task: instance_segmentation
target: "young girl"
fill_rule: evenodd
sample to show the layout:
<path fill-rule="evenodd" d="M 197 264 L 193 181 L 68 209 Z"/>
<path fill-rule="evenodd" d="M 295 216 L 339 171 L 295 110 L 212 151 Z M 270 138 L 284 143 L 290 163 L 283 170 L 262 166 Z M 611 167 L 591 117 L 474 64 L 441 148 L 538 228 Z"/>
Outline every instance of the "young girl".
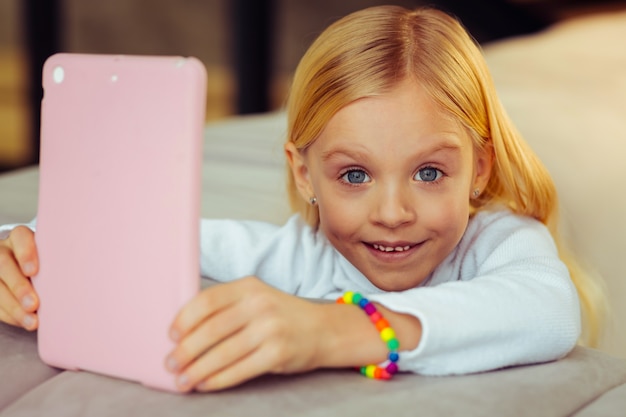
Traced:
<path fill-rule="evenodd" d="M 256 222 L 204 220 L 201 227 L 201 274 L 226 283 L 207 288 L 185 306 L 172 325 L 170 336 L 178 345 L 165 360 L 165 366 L 176 375 L 180 390 L 221 390 L 266 373 L 296 373 L 324 367 L 359 367 L 366 376 L 388 379 L 398 370 L 430 375 L 461 374 L 558 359 L 571 351 L 582 331 L 578 294 L 595 330 L 592 282 L 561 261 L 555 239 L 557 205 L 555 188 L 547 172 L 511 124 L 499 102 L 480 51 L 458 22 L 442 12 L 430 9 L 411 11 L 392 6 L 364 9 L 333 24 L 314 42 L 298 66 L 288 104 L 288 138 L 285 151 L 289 166 L 289 193 L 296 214 L 282 227 Z M 0 245 L 0 320 L 29 329 L 36 329 L 38 299 L 27 278 L 37 272 L 37 256 L 31 229 L 17 226 Z M 315 303 L 302 297 L 333 300 L 339 298 L 341 303 Z"/>

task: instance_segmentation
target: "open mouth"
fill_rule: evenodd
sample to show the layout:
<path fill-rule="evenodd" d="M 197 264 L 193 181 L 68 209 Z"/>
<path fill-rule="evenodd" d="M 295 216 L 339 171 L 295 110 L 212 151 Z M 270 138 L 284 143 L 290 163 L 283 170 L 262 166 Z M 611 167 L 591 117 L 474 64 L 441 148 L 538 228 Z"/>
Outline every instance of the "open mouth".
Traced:
<path fill-rule="evenodd" d="M 377 250 L 381 252 L 403 252 L 408 250 L 412 247 L 411 245 L 395 246 L 387 246 L 376 244 L 371 244 L 370 246 Z"/>
<path fill-rule="evenodd" d="M 419 242 L 399 241 L 394 242 L 390 241 L 385 242 L 383 241 L 379 241 L 375 243 L 373 242 L 363 242 L 367 248 L 375 254 L 382 255 L 388 257 L 397 257 L 403 255 L 407 255 L 412 252 L 416 249 L 420 247 L 424 242 L 423 241 Z"/>

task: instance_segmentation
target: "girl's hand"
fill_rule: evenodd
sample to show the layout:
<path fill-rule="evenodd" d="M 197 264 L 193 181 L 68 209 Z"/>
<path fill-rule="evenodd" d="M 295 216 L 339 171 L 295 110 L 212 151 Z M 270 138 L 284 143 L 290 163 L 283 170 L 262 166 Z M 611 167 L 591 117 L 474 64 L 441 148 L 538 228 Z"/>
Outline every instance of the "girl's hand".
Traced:
<path fill-rule="evenodd" d="M 29 278 L 38 272 L 38 257 L 33 232 L 25 226 L 19 226 L 12 230 L 7 240 L 0 240 L 0 320 L 9 324 L 22 327 L 28 330 L 34 330 L 39 326 L 36 311 L 39 305 L 39 300 L 34 290 Z"/>
<path fill-rule="evenodd" d="M 169 370 L 178 374 L 177 382 L 182 392 L 194 389 L 201 391 L 213 391 L 233 386 L 265 373 L 285 374 L 306 371 L 320 366 L 319 357 L 321 341 L 323 306 L 287 294 L 273 288 L 253 276 L 233 282 L 207 288 L 182 309 L 171 328 L 171 337 L 179 344 L 167 358 L 166 365 Z"/>

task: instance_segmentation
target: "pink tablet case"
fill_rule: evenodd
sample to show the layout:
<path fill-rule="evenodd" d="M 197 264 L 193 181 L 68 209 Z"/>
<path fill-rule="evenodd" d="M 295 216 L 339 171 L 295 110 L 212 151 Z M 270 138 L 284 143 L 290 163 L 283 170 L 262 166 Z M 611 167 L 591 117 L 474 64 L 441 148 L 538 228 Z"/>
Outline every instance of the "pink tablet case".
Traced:
<path fill-rule="evenodd" d="M 201 151 L 206 95 L 206 73 L 203 65 L 195 58 L 56 54 L 44 64 L 43 85 L 39 204 L 36 237 L 40 260 L 40 273 L 32 279 L 40 298 L 38 343 L 41 360 L 55 367 L 90 371 L 140 382 L 159 389 L 174 390 L 174 378 L 164 367 L 165 356 L 175 347 L 168 337 L 168 329 L 178 311 L 199 289 L 199 206 Z"/>

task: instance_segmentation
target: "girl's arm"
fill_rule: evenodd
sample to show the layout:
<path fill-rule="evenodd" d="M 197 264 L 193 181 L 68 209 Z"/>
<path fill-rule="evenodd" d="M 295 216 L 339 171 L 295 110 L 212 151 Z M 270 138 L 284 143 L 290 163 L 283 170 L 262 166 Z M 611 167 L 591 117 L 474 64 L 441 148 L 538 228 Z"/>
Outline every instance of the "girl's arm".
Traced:
<path fill-rule="evenodd" d="M 215 264 L 218 279 L 255 275 L 281 290 L 307 297 L 335 298 L 345 290 L 358 291 L 389 310 L 384 313 L 400 335 L 401 349 L 399 365 L 401 370 L 430 375 L 447 375 L 486 371 L 508 366 L 554 360 L 567 354 L 575 344 L 580 332 L 580 316 L 577 294 L 564 264 L 560 261 L 553 241 L 547 229 L 538 222 L 505 212 L 481 213 L 473 218 L 463 239 L 453 253 L 433 274 L 427 286 L 394 293 L 383 293 L 375 288 L 359 273 L 325 243 L 292 220 L 286 227 L 274 230 L 272 226 L 264 232 L 248 224 L 237 224 L 234 234 L 228 234 L 231 227 L 219 228 L 209 243 L 203 243 L 203 255 L 208 257 L 203 271 L 210 274 Z M 342 321 L 343 315 L 332 316 L 325 329 L 337 336 L 324 339 L 339 347 L 350 346 L 364 356 L 352 356 L 344 351 L 331 349 L 320 366 L 363 365 L 384 359 L 384 348 L 364 313 L 354 306 L 342 306 L 352 309 L 348 320 Z M 339 355 L 347 353 L 352 359 L 372 359 L 347 364 Z M 238 259 L 236 273 L 228 272 L 232 259 Z M 339 307 L 326 306 L 324 312 L 339 312 Z M 253 229 L 251 242 L 244 238 Z M 207 222 L 206 229 L 213 229 L 216 225 Z M 285 314 L 297 317 L 294 309 Z M 323 310 L 313 309 L 319 318 Z M 218 236 L 228 236 L 225 243 Z M 305 307 L 302 299 L 296 305 Z"/>
<path fill-rule="evenodd" d="M 167 367 L 176 374 L 179 387 L 183 392 L 195 388 L 202 391 L 213 391 L 233 386 L 265 373 L 286 374 L 331 367 L 353 367 L 385 361 L 388 351 L 378 332 L 361 308 L 346 304 L 316 303 L 298 298 L 275 289 L 255 278 L 249 277 L 231 283 L 212 287 L 204 291 L 183 309 L 173 324 L 171 336 L 179 344 L 166 361 Z M 420 334 L 420 323 L 415 317 L 394 313 L 382 307 L 380 310 L 396 331 L 401 346 L 412 350 L 418 345 Z"/>
<path fill-rule="evenodd" d="M 432 277 L 432 286 L 396 293 L 378 294 L 368 297 L 397 311 L 419 317 L 423 327 L 422 339 L 417 349 L 401 353 L 399 366 L 403 370 L 428 375 L 449 375 L 487 371 L 503 367 L 544 362 L 558 359 L 566 355 L 576 345 L 581 329 L 579 300 L 567 268 L 559 259 L 556 247 L 547 229 L 539 222 L 503 212 L 478 216 L 471 224 L 464 238 L 448 264 L 442 266 Z M 454 281 L 444 282 L 450 276 L 457 277 Z"/>
<path fill-rule="evenodd" d="M 337 289 L 335 279 L 346 275 L 339 266 L 338 255 L 322 234 L 314 231 L 304 223 L 299 216 L 292 216 L 283 226 L 277 226 L 269 223 L 253 221 L 221 220 L 204 219 L 201 224 L 200 265 L 201 275 L 222 282 L 228 282 L 247 276 L 257 276 L 270 285 L 290 294 L 313 298 L 323 298 Z"/>

